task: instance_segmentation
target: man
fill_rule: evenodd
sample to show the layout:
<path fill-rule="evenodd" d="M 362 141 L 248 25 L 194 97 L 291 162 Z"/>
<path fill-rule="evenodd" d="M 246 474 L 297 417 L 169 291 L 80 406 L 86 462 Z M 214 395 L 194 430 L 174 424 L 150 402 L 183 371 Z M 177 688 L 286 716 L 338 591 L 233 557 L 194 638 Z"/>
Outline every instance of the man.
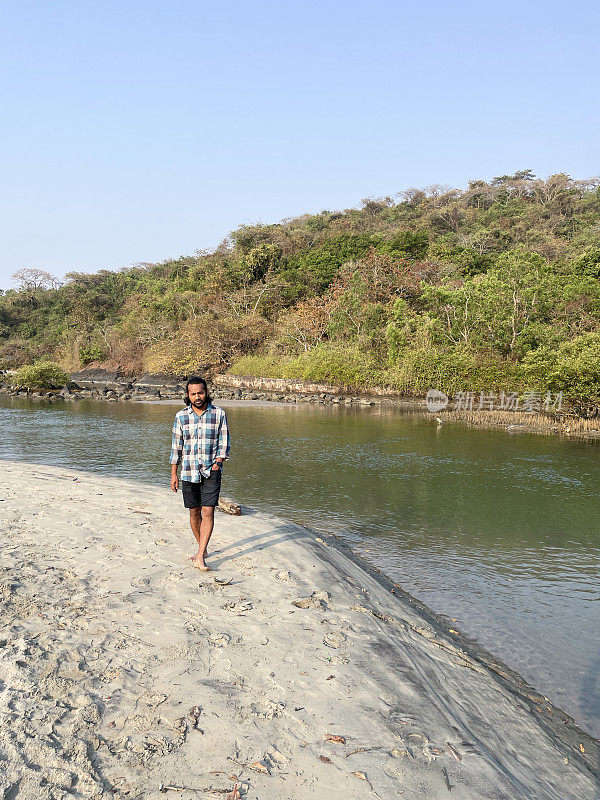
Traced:
<path fill-rule="evenodd" d="M 179 487 L 177 468 L 181 462 L 181 484 L 184 506 L 190 510 L 190 524 L 199 550 L 190 558 L 196 568 L 206 571 L 210 568 L 206 565 L 207 547 L 214 527 L 214 509 L 218 505 L 222 465 L 229 453 L 230 440 L 225 411 L 212 404 L 206 381 L 200 377 L 192 377 L 187 381 L 185 400 L 187 406 L 176 414 L 173 426 L 172 447 L 170 459 L 171 469 L 171 489 L 176 493 Z"/>

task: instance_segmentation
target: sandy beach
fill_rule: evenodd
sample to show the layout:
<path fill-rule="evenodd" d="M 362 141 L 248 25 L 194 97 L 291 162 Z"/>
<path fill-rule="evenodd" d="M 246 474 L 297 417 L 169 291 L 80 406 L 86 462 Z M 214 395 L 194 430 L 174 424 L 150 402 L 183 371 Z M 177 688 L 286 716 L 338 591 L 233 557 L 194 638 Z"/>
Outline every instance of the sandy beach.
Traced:
<path fill-rule="evenodd" d="M 240 518 L 218 513 L 208 561 L 214 570 L 202 574 L 187 561 L 195 548 L 180 497 L 163 488 L 52 467 L 2 462 L 0 609 L 0 788 L 2 800 L 55 800 L 77 798 L 239 797 L 255 800 L 352 800 L 362 798 L 447 798 L 450 791 L 463 800 L 598 800 L 600 789 L 593 773 L 597 751 L 593 742 L 549 709 L 546 721 L 539 696 L 528 699 L 510 688 L 511 678 L 493 671 L 460 644 L 458 635 L 434 626 L 418 607 L 325 536 L 280 519 L 246 510 Z"/>

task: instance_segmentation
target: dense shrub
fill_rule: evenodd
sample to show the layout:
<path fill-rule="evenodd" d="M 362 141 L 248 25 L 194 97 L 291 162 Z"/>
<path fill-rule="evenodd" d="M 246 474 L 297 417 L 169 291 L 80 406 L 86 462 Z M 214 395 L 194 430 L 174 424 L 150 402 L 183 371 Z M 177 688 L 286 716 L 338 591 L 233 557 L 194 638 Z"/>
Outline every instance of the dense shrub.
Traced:
<path fill-rule="evenodd" d="M 288 259 L 286 265 L 282 269 L 283 274 L 288 276 L 298 283 L 298 288 L 304 288 L 308 287 L 314 292 L 321 292 L 326 289 L 333 280 L 339 268 L 346 262 L 358 259 L 365 255 L 373 246 L 379 242 L 379 238 L 369 234 L 346 234 L 324 242 L 317 246 L 298 253 Z"/>
<path fill-rule="evenodd" d="M 69 381 L 69 376 L 60 366 L 55 363 L 47 361 L 40 361 L 35 364 L 21 367 L 15 372 L 11 378 L 12 384 L 16 386 L 23 386 L 29 389 L 45 389 L 65 386 Z"/>
<path fill-rule="evenodd" d="M 566 398 L 579 403 L 600 403 L 600 332 L 591 332 L 562 343 L 558 348 L 541 348 L 527 355 L 523 363 L 523 373 L 542 386 L 556 392 L 562 392 Z"/>
<path fill-rule="evenodd" d="M 590 250 L 578 259 L 575 262 L 575 270 L 580 273 L 597 279 L 600 278 L 600 248 L 596 248 Z"/>
<path fill-rule="evenodd" d="M 405 257 L 417 259 L 423 259 L 426 257 L 429 245 L 429 235 L 427 231 L 403 231 L 388 240 L 377 245 L 377 249 L 381 251 L 397 257 Z"/>
<path fill-rule="evenodd" d="M 80 347 L 78 353 L 80 365 L 84 366 L 94 361 L 102 361 L 106 356 L 106 350 L 96 345 L 86 345 Z"/>
<path fill-rule="evenodd" d="M 389 369 L 386 374 L 386 383 L 401 392 L 410 395 L 422 395 L 432 388 L 438 389 L 452 396 L 460 391 L 507 393 L 527 388 L 517 364 L 502 359 L 497 356 L 466 350 L 438 350 L 431 348 L 427 349 L 407 350 L 394 367 Z"/>
<path fill-rule="evenodd" d="M 340 384 L 353 388 L 357 388 L 380 384 L 383 378 L 381 366 L 371 354 L 352 348 L 321 345 L 296 357 L 250 356 L 239 359 L 232 364 L 230 372 L 237 375 L 307 380 L 316 383 Z"/>

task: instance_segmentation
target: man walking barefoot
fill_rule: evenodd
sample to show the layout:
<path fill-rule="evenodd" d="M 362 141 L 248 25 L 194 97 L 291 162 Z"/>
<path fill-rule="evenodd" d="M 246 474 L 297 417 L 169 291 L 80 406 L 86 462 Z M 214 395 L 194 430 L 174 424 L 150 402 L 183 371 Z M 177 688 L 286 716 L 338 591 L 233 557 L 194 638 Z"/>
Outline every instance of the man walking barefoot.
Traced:
<path fill-rule="evenodd" d="M 206 563 L 207 547 L 214 527 L 214 509 L 218 504 L 221 481 L 222 464 L 229 454 L 230 440 L 225 411 L 212 404 L 206 381 L 200 377 L 192 377 L 187 381 L 185 398 L 186 408 L 177 413 L 174 420 L 170 461 L 171 467 L 171 489 L 176 493 L 179 487 L 177 468 L 181 463 L 181 484 L 184 506 L 190 510 L 190 524 L 199 550 L 191 558 L 194 566 L 205 571 L 209 569 Z"/>

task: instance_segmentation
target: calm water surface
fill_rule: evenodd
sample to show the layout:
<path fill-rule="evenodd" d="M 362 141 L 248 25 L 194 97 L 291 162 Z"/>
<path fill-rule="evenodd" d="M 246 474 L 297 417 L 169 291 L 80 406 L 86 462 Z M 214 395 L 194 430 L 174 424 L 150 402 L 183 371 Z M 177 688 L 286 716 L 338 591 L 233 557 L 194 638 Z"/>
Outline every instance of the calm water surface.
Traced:
<path fill-rule="evenodd" d="M 522 675 L 593 735 L 600 736 L 600 520 L 598 512 L 599 445 L 550 437 L 479 430 L 447 423 L 438 429 L 429 419 L 418 419 L 393 411 L 298 406 L 284 407 L 230 407 L 225 402 L 233 438 L 232 456 L 224 477 L 224 493 L 245 504 L 340 534 L 355 550 L 435 611 L 455 620 L 454 624 Z M 48 406 L 19 398 L 0 398 L 0 457 L 90 470 L 155 483 L 168 484 L 171 422 L 177 407 L 162 405 L 79 403 Z"/>

